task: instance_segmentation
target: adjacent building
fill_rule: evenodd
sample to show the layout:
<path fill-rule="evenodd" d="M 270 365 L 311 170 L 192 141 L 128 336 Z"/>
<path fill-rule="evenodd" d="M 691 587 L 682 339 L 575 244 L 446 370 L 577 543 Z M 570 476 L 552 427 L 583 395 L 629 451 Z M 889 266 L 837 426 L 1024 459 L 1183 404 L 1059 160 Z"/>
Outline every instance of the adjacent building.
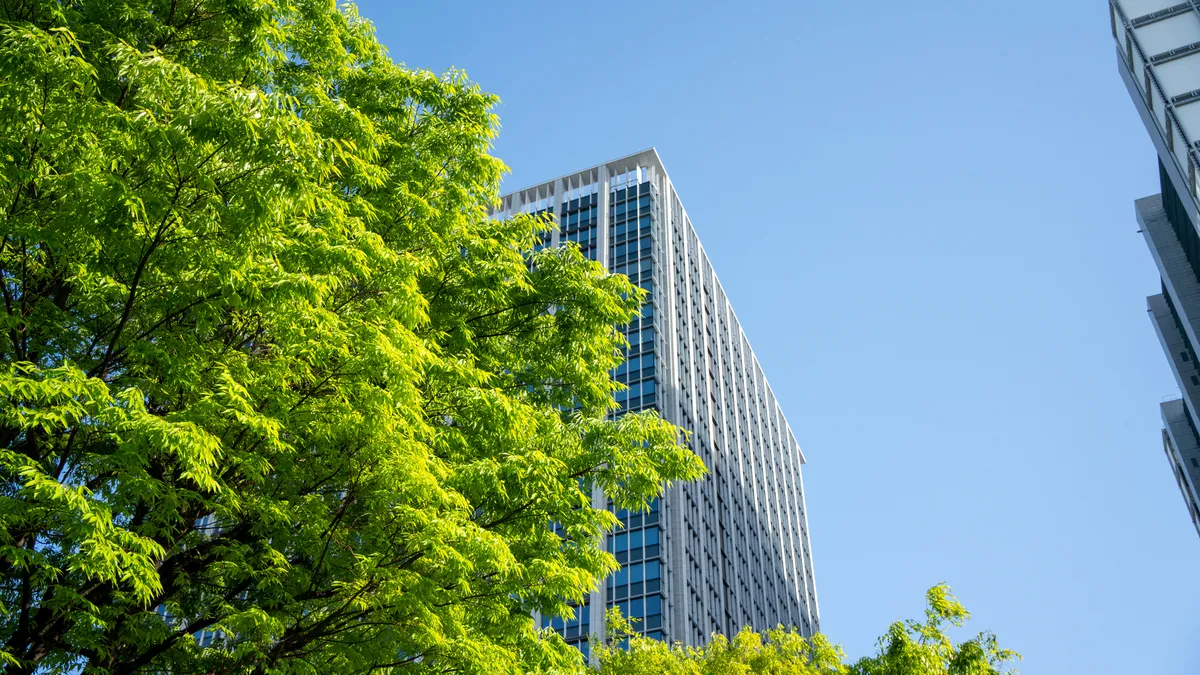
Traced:
<path fill-rule="evenodd" d="M 1135 201 L 1136 217 L 1162 278 L 1161 293 L 1148 297 L 1148 311 L 1183 397 L 1161 404 L 1163 447 L 1193 523 L 1200 533 L 1200 441 L 1196 420 L 1200 418 L 1200 375 L 1197 358 L 1200 333 L 1200 206 L 1198 195 L 1197 161 L 1200 137 L 1200 3 L 1196 0 L 1110 0 L 1111 30 L 1117 46 L 1119 71 L 1157 151 L 1161 193 Z"/>
<path fill-rule="evenodd" d="M 641 317 L 626 328 L 629 344 L 627 360 L 613 375 L 629 387 L 617 396 L 622 412 L 651 409 L 692 433 L 692 447 L 710 470 L 703 482 L 675 485 L 646 513 L 617 512 L 624 525 L 605 542 L 622 567 L 591 595 L 574 620 L 539 617 L 587 653 L 587 635 L 604 633 L 604 608 L 617 606 L 652 638 L 701 646 L 713 632 L 732 634 L 745 625 L 764 630 L 784 623 L 810 636 L 820 628 L 801 472 L 805 459 L 656 151 L 651 149 L 503 196 L 497 218 L 519 213 L 555 213 L 560 224 L 545 245 L 575 242 L 587 256 L 650 291 Z M 608 503 L 602 494 L 596 494 L 596 505 Z"/>

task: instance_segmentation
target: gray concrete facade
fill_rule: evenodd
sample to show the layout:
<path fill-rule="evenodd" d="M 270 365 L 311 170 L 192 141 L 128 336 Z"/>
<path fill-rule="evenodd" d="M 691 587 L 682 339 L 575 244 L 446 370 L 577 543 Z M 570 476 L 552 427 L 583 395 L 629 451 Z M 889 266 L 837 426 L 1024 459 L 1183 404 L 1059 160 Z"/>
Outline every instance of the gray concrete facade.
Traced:
<path fill-rule="evenodd" d="M 1164 451 L 1172 468 L 1176 483 L 1185 498 L 1188 511 L 1195 529 L 1200 533 L 1200 502 L 1196 498 L 1195 470 L 1200 464 L 1200 443 L 1197 439 L 1196 430 L 1185 410 L 1183 401 L 1178 399 L 1161 404 L 1161 412 L 1164 425 L 1163 435 Z"/>
<path fill-rule="evenodd" d="M 1116 44 L 1118 70 L 1158 155 L 1161 193 L 1135 201 L 1135 216 L 1161 277 L 1162 292 L 1147 299 L 1149 315 L 1182 395 L 1161 405 L 1163 423 L 1162 442 L 1173 476 L 1194 526 L 1200 534 L 1200 438 L 1195 421 L 1200 418 L 1200 372 L 1196 349 L 1200 342 L 1200 216 L 1197 138 L 1200 134 L 1200 3 L 1189 0 L 1109 0 L 1111 31 Z"/>

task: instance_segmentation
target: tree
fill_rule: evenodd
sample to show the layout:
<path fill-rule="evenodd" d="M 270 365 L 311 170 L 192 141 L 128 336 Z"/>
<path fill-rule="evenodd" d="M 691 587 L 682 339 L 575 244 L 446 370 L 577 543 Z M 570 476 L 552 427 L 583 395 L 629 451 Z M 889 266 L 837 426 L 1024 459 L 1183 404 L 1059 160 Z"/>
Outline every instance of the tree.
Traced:
<path fill-rule="evenodd" d="M 569 248 L 532 253 L 549 223 L 533 217 L 489 220 L 504 165 L 487 153 L 497 128 L 492 98 L 455 71 L 440 77 L 392 63 L 354 8 L 323 0 L 28 0 L 0 3 L 0 291 L 0 660 L 6 672 L 186 673 L 503 672 L 580 668 L 577 652 L 531 623 L 530 611 L 561 614 L 616 565 L 595 540 L 616 518 L 591 506 L 591 490 L 601 488 L 622 508 L 643 506 L 671 481 L 694 479 L 704 470 L 676 428 L 649 414 L 613 418 L 611 370 L 621 359 L 618 327 L 638 312 L 640 291 Z"/>
<path fill-rule="evenodd" d="M 1014 651 L 1001 648 L 994 633 L 984 631 L 965 641 L 956 644 L 946 633 L 947 628 L 961 628 L 970 617 L 969 613 L 944 584 L 940 584 L 927 591 L 927 606 L 924 622 L 912 620 L 892 623 L 884 637 L 880 637 L 877 656 L 861 659 L 849 671 L 850 675 L 1000 675 L 1017 672 L 1002 670 L 1007 662 L 1020 660 L 1021 656 Z"/>
<path fill-rule="evenodd" d="M 600 675 L 734 675 L 756 673 L 775 675 L 1002 675 L 1017 671 L 1003 671 L 1005 664 L 1021 658 L 1016 652 L 1000 648 L 994 634 L 985 631 L 957 645 L 944 631 L 949 627 L 961 628 L 970 615 L 945 584 L 940 584 L 927 591 L 927 608 L 924 621 L 894 622 L 880 640 L 877 654 L 846 665 L 844 652 L 821 635 L 806 639 L 793 630 L 781 627 L 761 633 L 745 628 L 732 639 L 716 634 L 706 648 L 692 648 L 667 644 L 640 636 L 630 622 L 613 609 L 608 615 L 609 643 L 593 646 Z"/>

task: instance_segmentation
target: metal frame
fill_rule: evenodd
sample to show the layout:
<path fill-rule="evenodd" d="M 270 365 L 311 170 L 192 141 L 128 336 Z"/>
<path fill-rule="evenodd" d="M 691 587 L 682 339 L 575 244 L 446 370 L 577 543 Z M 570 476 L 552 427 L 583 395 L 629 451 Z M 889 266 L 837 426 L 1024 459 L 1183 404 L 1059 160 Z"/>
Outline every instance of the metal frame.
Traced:
<path fill-rule="evenodd" d="M 1177 128 L 1190 163 L 1196 161 L 1195 152 L 1199 146 L 1190 138 L 1187 132 L 1179 122 L 1175 109 L 1178 104 L 1166 95 L 1165 89 L 1159 81 L 1157 74 L 1151 66 L 1157 65 L 1200 51 L 1200 42 L 1161 54 L 1156 57 L 1147 57 L 1134 29 L 1168 17 L 1157 18 L 1137 25 L 1127 17 L 1117 0 L 1110 0 L 1110 8 L 1119 17 L 1126 32 L 1126 38 L 1130 41 L 1142 60 L 1147 65 L 1146 70 L 1153 85 L 1163 102 L 1165 107 L 1164 114 L 1169 116 L 1173 127 Z M 1195 48 L 1187 53 L 1172 57 L 1156 63 L 1154 59 L 1182 49 L 1188 49 Z M 1136 77 L 1137 73 L 1133 72 L 1132 64 L 1128 62 L 1125 49 L 1121 48 L 1118 52 L 1127 70 Z M 1187 4 L 1200 20 L 1200 0 L 1187 0 Z M 1187 176 L 1188 172 L 1178 163 L 1178 159 L 1172 152 L 1172 159 L 1181 175 Z M 1195 185 L 1189 185 L 1189 194 L 1194 201 L 1197 197 Z M 1157 12 L 1138 18 L 1138 22 L 1150 17 L 1154 17 Z M 1158 11 L 1163 12 L 1176 9 L 1173 7 Z M 1160 130 L 1166 138 L 1166 130 L 1160 127 Z M 1188 99 L 1185 103 L 1190 102 L 1195 99 Z M 1157 124 L 1159 118 L 1154 116 Z M 1154 94 L 1146 92 L 1148 96 Z"/>
<path fill-rule="evenodd" d="M 1197 5 L 1197 0 L 1188 0 L 1179 4 L 1138 17 L 1132 20 L 1132 25 L 1137 28 L 1145 26 L 1173 17 L 1191 10 L 1200 11 Z"/>

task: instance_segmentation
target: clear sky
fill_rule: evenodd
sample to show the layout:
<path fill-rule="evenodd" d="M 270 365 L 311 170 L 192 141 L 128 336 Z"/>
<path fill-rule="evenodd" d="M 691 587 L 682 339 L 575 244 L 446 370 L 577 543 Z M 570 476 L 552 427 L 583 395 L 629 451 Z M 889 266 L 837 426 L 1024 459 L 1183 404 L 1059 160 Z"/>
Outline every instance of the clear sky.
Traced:
<path fill-rule="evenodd" d="M 891 620 L 919 615 L 926 587 L 945 580 L 974 614 L 973 627 L 994 629 L 1003 644 L 1025 653 L 1025 675 L 1066 673 L 1192 675 L 1200 671 L 1200 544 L 1162 451 L 1158 403 L 1178 392 L 1145 310 L 1145 296 L 1158 292 L 1158 277 L 1133 215 L 1133 200 L 1158 191 L 1154 151 L 1119 77 L 1103 0 L 680 2 L 405 2 L 370 0 L 359 4 L 397 61 L 440 71 L 454 65 L 503 100 L 497 154 L 513 169 L 505 189 L 522 187 L 652 146 L 657 147 L 807 457 L 804 475 L 822 628 L 853 656 L 866 654 Z"/>

